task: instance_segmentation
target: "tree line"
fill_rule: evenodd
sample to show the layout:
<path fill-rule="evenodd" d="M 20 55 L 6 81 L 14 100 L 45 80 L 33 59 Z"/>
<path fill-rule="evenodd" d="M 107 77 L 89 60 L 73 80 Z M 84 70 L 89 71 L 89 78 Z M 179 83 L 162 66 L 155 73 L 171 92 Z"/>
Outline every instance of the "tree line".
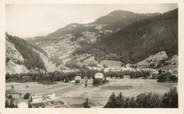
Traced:
<path fill-rule="evenodd" d="M 85 69 L 81 69 L 81 70 L 73 72 L 62 72 L 58 71 L 41 73 L 31 73 L 13 74 L 6 74 L 6 82 L 42 82 L 54 82 L 59 81 L 68 82 L 72 80 L 74 80 L 75 76 L 79 75 L 82 78 L 86 77 L 90 78 L 94 78 L 95 74 L 98 72 L 102 72 L 104 71 L 91 70 Z M 104 72 L 104 77 L 117 78 L 123 79 L 125 75 L 127 75 L 131 78 L 129 79 L 142 78 L 146 79 L 148 78 L 157 79 L 158 82 L 177 82 L 178 80 L 177 76 L 172 74 L 173 73 L 167 72 L 161 72 L 161 71 L 157 74 L 153 74 L 149 71 L 143 71 L 145 70 L 139 71 L 134 71 L 124 70 L 126 71 L 112 72 Z"/>
<path fill-rule="evenodd" d="M 159 95 L 151 93 L 144 93 L 140 94 L 135 97 L 126 97 L 121 94 L 123 93 L 118 93 L 120 94 L 116 96 L 113 92 L 111 95 L 107 103 L 104 107 L 105 108 L 177 108 L 178 106 L 178 93 L 176 88 L 174 87 L 169 90 L 169 92 L 167 92 L 163 95 Z"/>

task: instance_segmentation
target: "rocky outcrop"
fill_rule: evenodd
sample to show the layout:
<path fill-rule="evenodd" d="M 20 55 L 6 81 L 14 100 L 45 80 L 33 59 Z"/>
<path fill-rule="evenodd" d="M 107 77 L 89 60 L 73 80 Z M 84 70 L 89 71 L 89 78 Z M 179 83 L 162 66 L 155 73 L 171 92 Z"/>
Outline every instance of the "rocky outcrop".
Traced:
<path fill-rule="evenodd" d="M 52 72 L 56 70 L 56 66 L 51 62 L 45 53 L 42 52 L 44 51 L 39 51 L 41 50 L 37 47 L 34 47 L 34 46 L 28 43 L 24 40 L 10 35 L 6 34 L 6 73 L 13 74 L 27 73 L 32 72 L 32 73 L 41 72 Z"/>
<path fill-rule="evenodd" d="M 6 38 L 6 73 L 13 74 L 23 73 L 27 73 L 28 71 L 28 70 L 25 66 L 24 64 L 23 66 L 24 59 L 22 55 L 20 53 L 15 47 L 13 43 L 10 42 L 8 38 Z"/>
<path fill-rule="evenodd" d="M 6 38 L 6 59 L 8 60 L 12 60 L 14 62 L 24 62 L 24 58 L 23 57 L 20 53 L 15 47 L 13 43 L 10 42 L 8 38 Z"/>

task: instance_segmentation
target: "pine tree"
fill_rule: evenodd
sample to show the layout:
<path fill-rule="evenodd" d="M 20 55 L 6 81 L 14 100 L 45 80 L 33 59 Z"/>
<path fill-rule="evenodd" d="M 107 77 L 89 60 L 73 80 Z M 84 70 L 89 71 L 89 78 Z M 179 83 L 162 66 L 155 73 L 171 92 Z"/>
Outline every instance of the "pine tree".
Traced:
<path fill-rule="evenodd" d="M 83 107 L 86 108 L 90 108 L 89 103 L 89 101 L 87 97 L 84 103 L 83 102 Z"/>
<path fill-rule="evenodd" d="M 116 97 L 114 93 L 113 92 L 109 98 L 109 100 L 105 107 L 108 108 L 116 108 L 117 103 L 116 102 Z"/>

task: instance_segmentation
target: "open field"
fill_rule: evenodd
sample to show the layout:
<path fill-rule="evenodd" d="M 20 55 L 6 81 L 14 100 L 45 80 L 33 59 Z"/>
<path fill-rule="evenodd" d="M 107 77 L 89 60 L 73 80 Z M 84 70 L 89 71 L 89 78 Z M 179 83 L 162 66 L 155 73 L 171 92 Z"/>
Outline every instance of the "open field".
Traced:
<path fill-rule="evenodd" d="M 49 94 L 55 92 L 58 97 L 69 107 L 81 107 L 86 98 L 88 98 L 89 102 L 92 107 L 102 107 L 107 103 L 108 99 L 112 92 L 113 92 L 117 95 L 120 91 L 125 96 L 135 96 L 141 93 L 150 92 L 156 93 L 158 94 L 162 94 L 168 91 L 172 87 L 177 87 L 177 83 L 159 83 L 155 80 L 149 79 L 130 79 L 126 80 L 120 79 L 110 79 L 108 83 L 98 87 L 90 87 L 84 88 L 84 84 L 76 85 L 69 83 L 57 82 L 57 84 L 51 85 L 47 85 L 39 84 L 35 82 L 21 83 L 6 83 L 6 89 L 10 89 L 13 84 L 15 89 L 15 90 L 19 92 L 24 93 L 28 92 L 32 94 L 36 94 L 43 95 Z"/>

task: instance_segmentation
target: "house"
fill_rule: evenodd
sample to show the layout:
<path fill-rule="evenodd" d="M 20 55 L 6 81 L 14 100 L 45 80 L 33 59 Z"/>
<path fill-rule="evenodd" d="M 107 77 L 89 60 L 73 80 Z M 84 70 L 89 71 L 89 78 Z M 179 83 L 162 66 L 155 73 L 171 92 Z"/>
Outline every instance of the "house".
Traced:
<path fill-rule="evenodd" d="M 104 72 L 110 72 L 111 69 L 109 68 L 104 68 Z"/>
<path fill-rule="evenodd" d="M 123 77 L 125 80 L 130 79 L 130 75 L 124 75 Z"/>
<path fill-rule="evenodd" d="M 103 84 L 105 79 L 103 73 L 96 73 L 93 80 L 93 86 L 98 86 Z"/>
<path fill-rule="evenodd" d="M 103 66 L 100 64 L 95 65 L 97 66 L 89 66 L 87 67 L 91 70 L 96 70 L 100 71 L 103 70 Z"/>
<path fill-rule="evenodd" d="M 71 83 L 74 84 L 75 84 L 75 80 L 72 80 Z"/>
<path fill-rule="evenodd" d="M 103 73 L 96 73 L 95 75 L 95 79 L 104 79 L 104 77 Z"/>
<path fill-rule="evenodd" d="M 111 66 L 110 71 L 114 72 L 118 72 L 122 71 L 121 67 L 112 67 Z"/>
<path fill-rule="evenodd" d="M 57 99 L 56 94 L 54 93 L 47 95 L 50 100 L 54 100 Z"/>
<path fill-rule="evenodd" d="M 28 108 L 28 103 L 26 102 L 21 102 L 17 104 L 17 107 L 20 108 Z"/>
<path fill-rule="evenodd" d="M 30 98 L 32 99 L 32 103 L 36 103 L 43 102 L 43 97 L 38 95 L 34 95 Z"/>
<path fill-rule="evenodd" d="M 77 84 L 81 82 L 81 76 L 75 76 L 75 83 Z"/>
<path fill-rule="evenodd" d="M 88 82 L 88 87 L 92 87 L 93 85 L 93 79 L 89 79 Z"/>

